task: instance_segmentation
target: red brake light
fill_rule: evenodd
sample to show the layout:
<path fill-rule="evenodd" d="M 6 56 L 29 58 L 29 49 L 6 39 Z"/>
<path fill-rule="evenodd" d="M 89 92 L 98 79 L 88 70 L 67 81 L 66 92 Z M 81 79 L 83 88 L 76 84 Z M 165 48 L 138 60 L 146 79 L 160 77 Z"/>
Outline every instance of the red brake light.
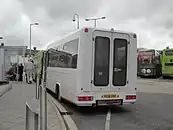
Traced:
<path fill-rule="evenodd" d="M 85 27 L 84 32 L 88 32 L 88 28 L 86 28 Z"/>
<path fill-rule="evenodd" d="M 89 97 L 85 97 L 85 100 L 88 101 L 89 101 Z"/>
<path fill-rule="evenodd" d="M 77 99 L 78 97 L 78 101 L 92 101 L 93 99 L 93 97 L 91 96 L 78 96 Z"/>
<path fill-rule="evenodd" d="M 136 95 L 127 95 L 126 98 L 126 100 L 132 100 L 136 99 Z"/>

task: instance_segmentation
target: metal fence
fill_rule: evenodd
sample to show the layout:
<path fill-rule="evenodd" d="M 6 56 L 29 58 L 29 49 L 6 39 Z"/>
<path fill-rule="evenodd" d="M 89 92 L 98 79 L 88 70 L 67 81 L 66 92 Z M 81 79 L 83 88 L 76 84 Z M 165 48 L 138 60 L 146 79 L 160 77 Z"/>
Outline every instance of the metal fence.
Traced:
<path fill-rule="evenodd" d="M 38 100 L 30 100 L 32 101 L 26 102 L 26 130 L 38 130 L 39 126 L 38 127 L 39 123 L 39 104 Z"/>

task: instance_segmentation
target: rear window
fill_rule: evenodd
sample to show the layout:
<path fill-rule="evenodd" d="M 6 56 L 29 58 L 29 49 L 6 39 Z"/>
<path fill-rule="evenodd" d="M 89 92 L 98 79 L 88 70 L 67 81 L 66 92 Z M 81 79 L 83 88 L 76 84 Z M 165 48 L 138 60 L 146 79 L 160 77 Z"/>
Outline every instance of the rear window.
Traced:
<path fill-rule="evenodd" d="M 127 67 L 127 40 L 125 39 L 114 39 L 114 48 L 113 63 L 113 85 L 116 86 L 124 86 L 126 85 L 126 81 Z"/>
<path fill-rule="evenodd" d="M 146 55 L 150 56 L 154 55 L 154 51 L 144 51 L 140 52 L 141 57 L 142 56 Z"/>
<path fill-rule="evenodd" d="M 97 86 L 107 86 L 109 83 L 109 65 L 110 49 L 110 39 L 107 37 L 103 37 L 97 36 L 95 40 L 95 56 L 94 60 L 95 58 L 94 65 L 94 85 Z"/>

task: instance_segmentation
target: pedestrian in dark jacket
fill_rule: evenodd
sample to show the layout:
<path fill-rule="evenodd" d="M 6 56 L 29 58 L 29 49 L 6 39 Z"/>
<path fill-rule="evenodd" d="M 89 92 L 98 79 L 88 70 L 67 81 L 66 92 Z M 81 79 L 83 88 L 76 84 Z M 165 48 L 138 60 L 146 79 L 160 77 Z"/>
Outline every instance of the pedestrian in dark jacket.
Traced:
<path fill-rule="evenodd" d="M 20 64 L 18 69 L 19 73 L 18 71 L 19 75 L 19 81 L 23 81 L 23 68 L 24 68 L 22 64 Z"/>

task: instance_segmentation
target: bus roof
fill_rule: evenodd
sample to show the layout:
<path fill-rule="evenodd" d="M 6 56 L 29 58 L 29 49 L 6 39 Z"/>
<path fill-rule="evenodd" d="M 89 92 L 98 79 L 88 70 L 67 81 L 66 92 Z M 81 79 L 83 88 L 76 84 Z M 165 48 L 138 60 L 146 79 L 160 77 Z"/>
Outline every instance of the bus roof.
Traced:
<path fill-rule="evenodd" d="M 76 30 L 72 32 L 71 32 L 68 34 L 55 41 L 48 45 L 46 49 L 50 49 L 48 48 L 53 47 L 56 45 L 57 45 L 57 41 L 59 41 L 63 40 L 68 37 L 72 35 L 74 35 L 81 32 L 82 31 L 87 28 L 88 29 L 94 31 L 94 30 L 101 31 L 111 32 L 112 30 L 112 29 L 97 28 L 85 27 L 86 28 L 82 28 L 78 30 Z M 113 29 L 113 32 L 120 33 L 128 34 L 131 35 L 135 35 L 133 34 L 137 35 L 134 33 L 120 30 L 115 30 Z"/>

